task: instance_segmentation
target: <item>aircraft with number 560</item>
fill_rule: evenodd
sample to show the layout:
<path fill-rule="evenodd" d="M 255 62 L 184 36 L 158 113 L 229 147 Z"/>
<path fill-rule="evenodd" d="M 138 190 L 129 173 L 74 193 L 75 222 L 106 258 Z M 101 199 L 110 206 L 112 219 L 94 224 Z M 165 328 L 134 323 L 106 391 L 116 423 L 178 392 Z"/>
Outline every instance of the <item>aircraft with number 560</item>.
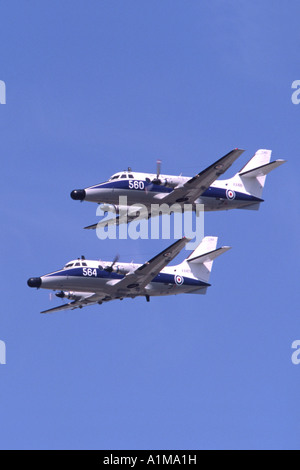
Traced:
<path fill-rule="evenodd" d="M 178 240 L 166 249 L 143 264 L 125 263 L 120 263 L 118 257 L 111 261 L 87 260 L 83 257 L 69 262 L 61 269 L 45 275 L 28 279 L 27 283 L 29 287 L 49 289 L 58 291 L 55 296 L 71 300 L 71 302 L 40 312 L 46 313 L 69 309 L 81 308 L 88 305 L 99 304 L 117 299 L 132 298 L 143 295 L 148 302 L 151 296 L 159 296 L 174 295 L 182 293 L 191 294 L 206 294 L 213 263 L 216 258 L 230 249 L 227 245 L 216 249 L 218 237 L 205 237 L 194 251 L 181 263 L 175 266 L 167 266 L 190 240 L 184 237 Z"/>
<path fill-rule="evenodd" d="M 71 192 L 72 200 L 89 201 L 98 203 L 104 212 L 113 212 L 117 216 L 110 220 L 112 224 L 126 223 L 141 217 L 139 209 L 139 203 L 146 209 L 145 218 L 149 218 L 154 215 L 152 209 L 153 205 L 175 206 L 181 210 L 188 205 L 196 212 L 197 205 L 204 204 L 204 211 L 213 211 L 226 210 L 238 208 L 243 209 L 258 210 L 263 199 L 262 194 L 267 174 L 285 162 L 285 160 L 276 160 L 271 162 L 271 150 L 260 149 L 236 175 L 229 179 L 223 180 L 217 180 L 221 175 L 226 172 L 235 161 L 245 151 L 240 149 L 234 149 L 194 177 L 167 175 L 161 175 L 161 162 L 157 161 L 157 170 L 156 174 L 133 172 L 130 168 L 126 171 L 116 173 L 110 177 L 108 181 L 91 186 L 84 189 L 76 189 Z M 84 228 L 93 229 L 101 226 L 101 222 L 90 225 Z M 127 206 L 120 205 L 120 198 L 125 198 Z M 103 221 L 103 225 L 108 225 L 107 221 Z M 121 215 L 125 212 L 125 216 Z"/>

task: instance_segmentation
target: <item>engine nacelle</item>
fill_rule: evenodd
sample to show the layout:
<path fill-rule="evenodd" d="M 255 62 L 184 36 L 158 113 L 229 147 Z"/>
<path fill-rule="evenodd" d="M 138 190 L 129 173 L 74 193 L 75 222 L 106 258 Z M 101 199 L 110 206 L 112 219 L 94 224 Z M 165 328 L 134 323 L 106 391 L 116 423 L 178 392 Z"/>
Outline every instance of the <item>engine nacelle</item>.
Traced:
<path fill-rule="evenodd" d="M 167 184 L 167 186 L 173 187 L 173 188 L 178 186 L 181 185 L 185 184 L 185 183 L 189 178 L 184 177 L 180 176 L 171 176 L 173 177 L 168 177 Z"/>
<path fill-rule="evenodd" d="M 66 298 L 70 300 L 81 300 L 91 295 L 88 293 L 74 292 L 62 291 L 61 291 L 55 294 L 55 295 L 60 298 Z"/>
<path fill-rule="evenodd" d="M 120 266 L 116 266 L 115 272 L 119 274 L 126 275 L 128 274 L 129 270 L 124 268 L 125 267 Z"/>
<path fill-rule="evenodd" d="M 113 204 L 101 204 L 100 206 L 101 210 L 103 210 L 105 212 L 112 212 L 116 213 L 117 211 L 117 206 L 116 206 Z"/>
<path fill-rule="evenodd" d="M 181 184 L 183 184 L 190 178 L 179 176 L 168 176 L 167 178 L 161 177 L 153 179 L 151 183 L 156 184 L 173 188 Z"/>
<path fill-rule="evenodd" d="M 111 212 L 119 215 L 120 211 L 130 214 L 130 208 L 131 206 L 120 205 L 108 204 L 103 204 L 101 205 L 100 206 L 101 210 L 103 210 L 103 212 Z M 134 209 L 135 211 L 137 210 L 135 209 Z M 133 212 L 133 209 L 132 210 Z"/>

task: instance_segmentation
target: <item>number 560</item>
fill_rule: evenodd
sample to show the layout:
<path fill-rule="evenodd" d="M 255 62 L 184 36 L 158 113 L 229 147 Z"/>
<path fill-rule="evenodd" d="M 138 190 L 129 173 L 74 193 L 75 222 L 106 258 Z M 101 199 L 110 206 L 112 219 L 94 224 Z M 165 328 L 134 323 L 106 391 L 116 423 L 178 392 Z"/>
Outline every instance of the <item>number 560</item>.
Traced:
<path fill-rule="evenodd" d="M 143 181 L 139 181 L 133 180 L 135 181 L 130 180 L 129 183 L 129 189 L 143 190 L 144 188 L 144 183 Z"/>

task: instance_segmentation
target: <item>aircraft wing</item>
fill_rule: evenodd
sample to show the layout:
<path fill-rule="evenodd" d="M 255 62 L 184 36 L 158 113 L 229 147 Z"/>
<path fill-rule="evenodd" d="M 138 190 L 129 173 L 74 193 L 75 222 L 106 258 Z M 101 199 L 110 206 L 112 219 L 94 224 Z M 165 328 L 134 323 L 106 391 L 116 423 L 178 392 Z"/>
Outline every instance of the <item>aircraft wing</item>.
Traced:
<path fill-rule="evenodd" d="M 102 293 L 92 293 L 83 299 L 79 299 L 69 303 L 40 312 L 42 313 L 53 313 L 59 311 L 71 309 L 71 310 L 88 306 L 104 301 L 106 302 L 129 294 L 136 294 L 148 284 L 169 262 L 175 258 L 190 239 L 184 237 L 174 243 L 169 247 L 139 267 L 134 271 L 128 274 L 120 280 L 111 280 L 106 283 L 107 291 Z"/>
<path fill-rule="evenodd" d="M 97 294 L 91 293 L 91 295 L 82 299 L 78 300 L 56 307 L 40 312 L 41 313 L 53 313 L 59 311 L 71 309 L 72 310 L 77 308 L 81 308 L 85 306 L 89 306 L 97 303 L 105 298 L 105 294 Z"/>
<path fill-rule="evenodd" d="M 184 185 L 175 188 L 172 192 L 163 197 L 158 196 L 158 199 L 161 199 L 163 203 L 169 204 L 178 203 L 182 203 L 191 204 L 206 191 L 215 180 L 229 169 L 229 168 L 244 151 L 241 149 L 234 149 L 223 157 L 201 172 L 189 180 Z"/>
<path fill-rule="evenodd" d="M 120 280 L 115 280 L 109 281 L 106 285 L 111 287 L 112 293 L 117 296 L 137 293 L 145 287 L 169 262 L 175 258 L 190 239 L 184 237 L 177 241 L 147 262 L 142 265 L 134 271 L 128 274 Z"/>
<path fill-rule="evenodd" d="M 106 227 L 110 225 L 119 225 L 125 223 L 129 223 L 133 221 L 138 218 L 141 219 L 149 219 L 151 215 L 151 211 L 145 211 L 145 205 L 143 208 L 143 212 L 140 211 L 138 205 L 134 205 L 135 207 L 133 211 L 132 212 L 132 207 L 130 207 L 132 213 L 128 213 L 116 216 L 109 219 L 105 218 L 97 223 L 84 227 L 84 229 L 94 229 Z"/>

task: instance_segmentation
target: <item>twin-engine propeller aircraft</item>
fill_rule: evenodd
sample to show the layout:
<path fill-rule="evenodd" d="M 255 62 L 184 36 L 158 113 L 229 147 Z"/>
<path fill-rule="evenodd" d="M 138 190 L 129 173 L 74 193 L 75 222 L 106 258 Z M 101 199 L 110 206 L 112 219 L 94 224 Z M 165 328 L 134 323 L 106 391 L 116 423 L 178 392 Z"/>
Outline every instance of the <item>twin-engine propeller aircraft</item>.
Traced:
<path fill-rule="evenodd" d="M 192 205 L 192 210 L 196 210 L 196 204 L 203 204 L 206 211 L 213 211 L 240 208 L 254 210 L 258 210 L 261 202 L 263 203 L 262 194 L 267 174 L 285 162 L 285 160 L 276 160 L 270 163 L 272 150 L 260 149 L 236 175 L 226 180 L 217 180 L 235 161 L 245 150 L 235 149 L 195 176 L 191 177 L 168 175 L 161 175 L 161 161 L 157 162 L 157 174 L 140 173 L 134 172 L 129 168 L 125 171 L 114 174 L 108 181 L 83 189 L 76 189 L 71 192 L 71 197 L 75 200 L 97 202 L 105 212 L 112 212 L 119 215 L 111 220 L 111 224 L 127 223 L 141 216 L 138 210 L 139 204 L 147 208 L 145 218 L 156 214 L 150 209 L 154 205 L 179 206 L 182 210 L 184 205 Z M 94 229 L 108 224 L 107 220 L 85 227 L 89 229 Z M 120 205 L 120 197 L 126 197 L 127 206 Z M 123 209 L 125 216 L 121 215 Z"/>
<path fill-rule="evenodd" d="M 99 304 L 115 299 L 134 298 L 138 296 L 145 296 L 148 302 L 151 296 L 173 295 L 182 293 L 205 294 L 207 289 L 214 259 L 231 248 L 226 246 L 216 249 L 217 237 L 205 237 L 195 250 L 180 264 L 170 267 L 166 267 L 190 240 L 186 238 L 182 238 L 144 264 L 118 263 L 118 256 L 111 262 L 87 260 L 83 257 L 68 263 L 60 270 L 39 277 L 27 279 L 28 286 L 32 287 L 58 290 L 57 297 L 70 299 L 72 302 L 41 312 L 46 313 L 69 309 L 81 308 L 88 305 Z"/>

